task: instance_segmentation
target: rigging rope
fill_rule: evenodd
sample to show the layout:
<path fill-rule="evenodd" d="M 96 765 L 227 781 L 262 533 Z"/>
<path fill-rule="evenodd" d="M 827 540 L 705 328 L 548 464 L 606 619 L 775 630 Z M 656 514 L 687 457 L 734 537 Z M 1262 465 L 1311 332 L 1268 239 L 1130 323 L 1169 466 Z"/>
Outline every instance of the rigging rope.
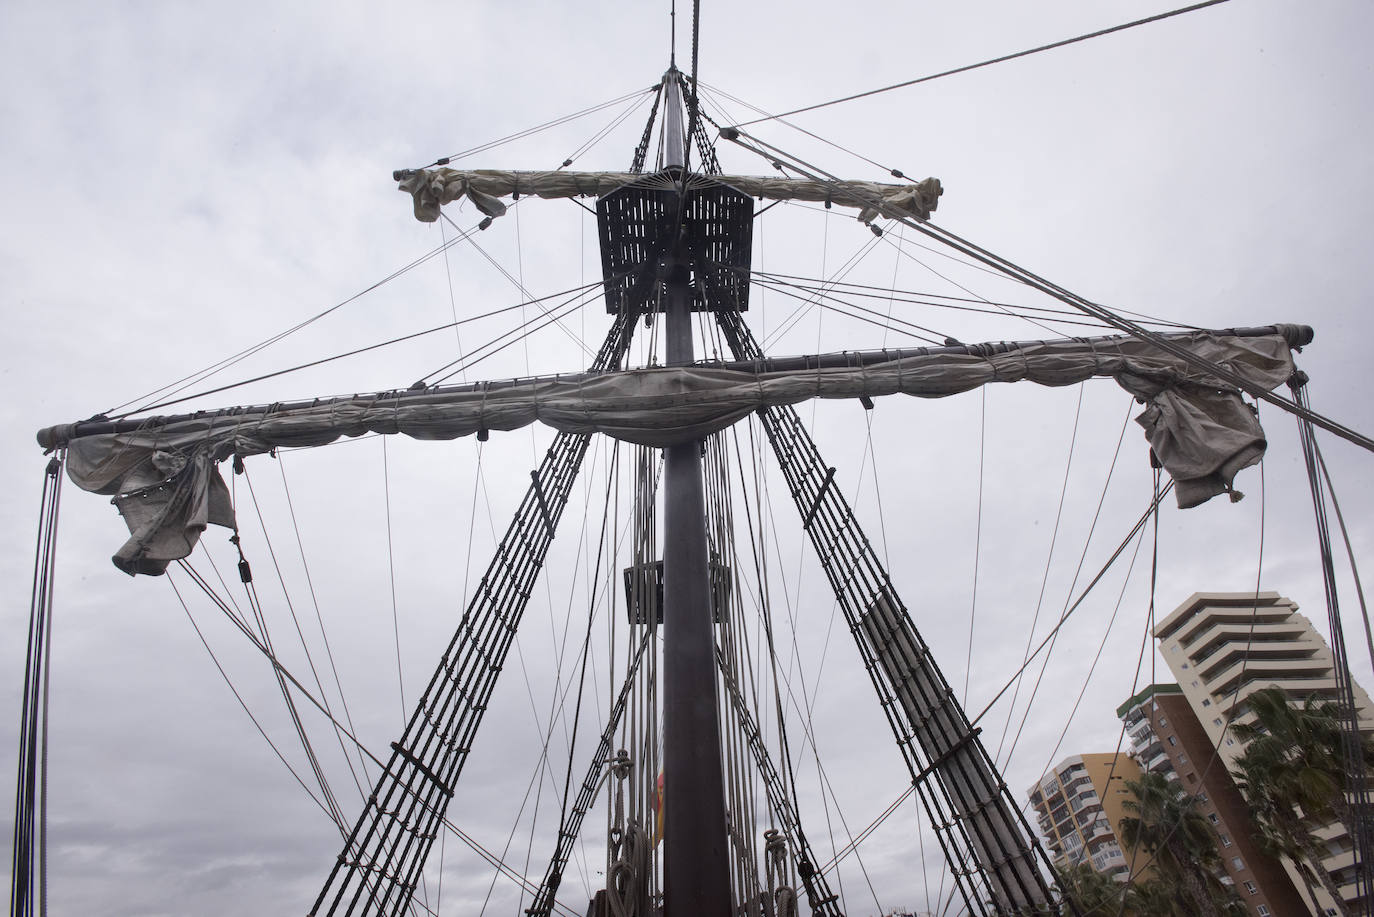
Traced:
<path fill-rule="evenodd" d="M 282 481 L 284 498 L 295 536 L 302 569 L 310 595 L 315 616 L 345 720 L 350 730 L 356 731 L 342 685 L 332 647 L 329 641 L 310 569 L 284 468 L 285 461 L 280 451 L 276 454 L 276 462 Z M 354 770 L 352 757 L 343 741 L 343 735 L 336 729 L 342 751 L 347 762 L 360 798 L 365 798 L 366 792 L 361 782 L 371 780 L 367 772 L 365 759 L 359 754 L 359 761 L 362 777 Z M 332 717 L 333 713 L 323 686 L 316 673 L 316 682 L 327 713 Z M 302 645 L 305 641 L 302 634 Z M 211 557 L 207 550 L 206 556 Z"/>
<path fill-rule="evenodd" d="M 236 616 L 229 602 L 218 594 L 204 577 L 183 559 L 178 565 L 202 591 L 226 616 L 283 677 L 308 701 L 347 737 L 360 754 L 378 768 L 384 770 L 387 764 L 363 744 L 349 728 L 335 720 L 324 703 L 312 695 L 259 638 L 246 623 Z M 535 886 L 522 875 L 509 867 L 494 854 L 444 816 L 439 822 L 459 838 L 462 842 L 509 879 L 528 890 L 534 890 Z M 566 917 L 580 917 L 577 913 L 555 902 L 555 908 L 561 910 Z M 316 802 L 327 815 L 328 809 L 316 798 Z M 285 765 L 295 774 L 289 763 L 277 753 Z M 297 780 L 309 792 L 302 779 L 296 775 Z M 256 722 L 251 711 L 245 707 L 245 711 Z"/>
<path fill-rule="evenodd" d="M 47 462 L 41 492 L 22 699 L 11 873 L 11 917 L 44 917 L 47 913 L 47 819 L 48 721 L 53 598 L 58 523 L 65 451 L 60 451 Z"/>
<path fill-rule="evenodd" d="M 1314 452 L 1321 470 L 1326 489 L 1330 496 L 1344 543 L 1359 604 L 1372 666 L 1374 666 L 1374 636 L 1371 632 L 1371 622 L 1351 541 L 1322 452 L 1314 438 L 1313 443 Z"/>
<path fill-rule="evenodd" d="M 1043 574 L 1035 608 L 1028 634 L 1023 662 L 1020 672 L 1024 672 L 1027 664 L 1036 626 L 1041 612 L 1060 530 L 1075 453 L 1085 386 L 1080 382 L 1063 478 Z M 1007 719 L 1004 724 L 997 750 L 993 757 L 995 763 L 1000 760 L 1021 687 L 1021 680 L 1019 676 L 1008 709 Z M 1051 635 L 1057 638 L 1058 628 L 1054 628 Z M 1049 643 L 1051 651 L 1054 644 L 1053 638 Z M 1011 757 L 1008 750 L 1008 762 Z"/>
<path fill-rule="evenodd" d="M 741 123 L 733 126 L 738 128 L 770 120 L 775 120 L 847 102 L 961 73 L 1036 54 L 1152 23 L 1223 3 L 1228 0 L 1205 0 L 1199 3 L 1040 46 L 906 81 L 807 106 Z"/>
<path fill-rule="evenodd" d="M 1328 614 L 1330 646 L 1342 725 L 1341 735 L 1345 772 L 1344 794 L 1351 812 L 1350 827 L 1356 852 L 1355 897 L 1368 903 L 1374 885 L 1374 839 L 1371 835 L 1371 797 L 1366 768 L 1366 743 L 1360 731 L 1360 712 L 1355 703 L 1353 678 L 1348 665 L 1348 656 L 1341 617 L 1325 496 L 1318 466 L 1314 431 L 1310 422 L 1299 420 L 1299 431 L 1314 509 L 1324 590 Z M 1289 383 L 1297 403 L 1307 407 L 1306 373 L 1297 372 Z"/>
<path fill-rule="evenodd" d="M 1073 613 L 1082 603 L 1141 529 L 1149 522 L 1160 501 L 1173 490 L 1175 482 L 1171 481 L 1161 489 L 1157 488 L 1151 503 L 1122 541 L 1073 603 L 1064 613 L 1051 631 L 1027 658 L 1023 664 L 976 716 L 971 719 L 970 724 L 976 726 L 1006 692 L 1012 688 L 1026 668 L 1037 657 Z"/>
<path fill-rule="evenodd" d="M 511 305 L 374 344 L 267 373 L 177 398 L 154 403 L 124 413 L 111 415 L 106 419 L 117 420 L 138 413 L 155 410 L 262 381 L 411 340 L 424 336 L 499 315 L 525 307 L 528 303 L 520 302 Z M 592 283 L 540 297 L 540 301 L 566 296 L 575 296 L 600 286 L 602 281 Z M 437 372 L 462 362 L 461 358 L 436 371 Z"/>
<path fill-rule="evenodd" d="M 1201 370 L 1238 391 L 1272 404 L 1289 413 L 1302 418 L 1373 453 L 1374 439 L 1300 404 L 1251 383 L 1230 368 L 1184 347 L 1101 305 L 1088 300 L 931 222 L 902 218 L 901 223 L 1003 273 L 1007 276 L 1081 311 L 1114 328 L 1153 345 Z M 837 176 L 792 157 L 789 167 L 812 181 L 838 181 Z M 769 156 L 739 139 L 748 136 L 732 129 L 727 138 L 761 155 Z M 876 206 L 877 202 L 862 195 L 845 193 L 846 199 Z M 750 137 L 755 142 L 775 150 L 771 145 Z"/>
<path fill-rule="evenodd" d="M 460 236 L 444 243 L 342 301 L 252 346 L 223 359 L 205 368 L 145 394 L 115 406 L 97 416 L 119 418 L 164 406 L 176 401 L 145 405 L 123 412 L 128 405 L 154 398 L 174 396 L 189 387 L 205 380 L 278 342 L 372 292 L 444 252 L 479 227 L 460 232 Z"/>
<path fill-rule="evenodd" d="M 1065 606 L 1071 600 L 1080 576 L 1099 521 L 1108 491 L 1116 469 L 1125 435 L 1134 407 L 1134 400 L 1127 399 L 1127 408 L 1108 470 L 1089 530 L 1084 540 L 1083 549 L 1067 591 Z M 1011 758 L 1028 721 L 1057 641 L 1052 640 L 1046 653 L 1038 676 L 1026 703 L 1022 718 L 1007 754 L 1008 763 Z"/>
<path fill-rule="evenodd" d="M 638 96 L 646 95 L 656 90 L 656 86 L 637 89 L 594 106 L 543 123 L 507 136 L 433 161 L 426 168 L 447 165 L 453 162 L 541 132 L 614 106 Z"/>

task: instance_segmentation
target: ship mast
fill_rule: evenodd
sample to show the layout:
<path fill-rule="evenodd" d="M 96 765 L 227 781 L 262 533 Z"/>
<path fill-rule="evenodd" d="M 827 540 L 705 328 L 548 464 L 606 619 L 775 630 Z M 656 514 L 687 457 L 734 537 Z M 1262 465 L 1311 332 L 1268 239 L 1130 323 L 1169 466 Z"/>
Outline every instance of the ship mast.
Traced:
<path fill-rule="evenodd" d="M 663 678 L 664 756 L 664 874 L 665 910 L 668 915 L 725 915 L 731 911 L 723 774 L 720 747 L 712 605 L 701 456 L 704 442 L 695 439 L 665 449 L 664 614 Z M 685 137 L 679 73 L 671 68 L 664 77 L 663 168 L 680 173 L 673 240 L 661 264 L 666 273 L 664 289 L 666 363 L 672 367 L 693 362 L 691 261 L 680 219 L 686 210 Z"/>

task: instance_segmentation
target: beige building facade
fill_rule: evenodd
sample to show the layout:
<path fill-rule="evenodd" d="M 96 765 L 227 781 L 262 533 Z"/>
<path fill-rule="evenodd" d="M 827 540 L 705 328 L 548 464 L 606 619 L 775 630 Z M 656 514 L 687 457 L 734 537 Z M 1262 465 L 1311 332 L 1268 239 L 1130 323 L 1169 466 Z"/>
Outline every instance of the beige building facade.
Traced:
<path fill-rule="evenodd" d="M 1292 601 L 1274 592 L 1252 593 L 1196 593 L 1155 626 L 1160 652 L 1210 744 L 1219 754 L 1219 763 L 1230 769 L 1245 747 L 1229 730 L 1232 723 L 1254 724 L 1255 718 L 1246 700 L 1258 690 L 1276 685 L 1299 704 L 1312 693 L 1337 700 L 1334 660 L 1326 641 Z M 1336 823 L 1317 832 L 1329 852 L 1322 862 L 1347 900 L 1355 899 L 1354 846 L 1345 830 Z M 1360 685 L 1354 685 L 1355 704 L 1362 733 L 1374 735 L 1374 705 Z M 1285 864 L 1296 885 L 1298 879 L 1291 864 Z"/>

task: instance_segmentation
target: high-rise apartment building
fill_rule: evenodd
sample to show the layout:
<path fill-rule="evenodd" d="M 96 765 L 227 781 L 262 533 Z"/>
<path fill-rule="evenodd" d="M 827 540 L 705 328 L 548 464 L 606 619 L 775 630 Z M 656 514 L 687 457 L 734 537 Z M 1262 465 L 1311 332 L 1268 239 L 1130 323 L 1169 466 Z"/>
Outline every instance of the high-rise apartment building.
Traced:
<path fill-rule="evenodd" d="M 1256 720 L 1246 701 L 1255 691 L 1274 685 L 1284 689 L 1297 704 L 1312 693 L 1335 700 L 1337 696 L 1334 662 L 1328 644 L 1298 610 L 1296 603 L 1273 592 L 1253 593 L 1196 593 L 1158 624 L 1154 631 L 1161 653 L 1212 748 L 1219 752 L 1217 765 L 1229 769 L 1245 748 L 1229 729 L 1232 722 L 1251 724 Z M 1353 842 L 1337 822 L 1316 832 L 1328 852 L 1321 865 L 1331 874 L 1347 902 L 1356 898 Z M 1364 689 L 1354 685 L 1354 700 L 1362 733 L 1374 734 L 1374 707 Z M 1299 881 L 1291 863 L 1285 864 L 1292 879 Z M 1324 900 L 1321 904 L 1323 911 L 1332 903 Z"/>
<path fill-rule="evenodd" d="M 1128 797 L 1124 784 L 1141 776 L 1140 767 L 1124 754 L 1101 753 L 1070 756 L 1063 760 L 1027 791 L 1036 814 L 1040 831 L 1046 841 L 1056 866 L 1062 869 L 1086 862 L 1096 870 L 1124 882 L 1130 873 L 1130 864 L 1116 835 L 1124 812 L 1121 802 Z"/>
<path fill-rule="evenodd" d="M 1245 802 L 1178 684 L 1158 684 L 1147 687 L 1116 709 L 1125 726 L 1133 755 L 1143 769 L 1176 780 L 1197 799 L 1197 810 L 1209 820 L 1217 836 L 1225 883 L 1232 886 L 1252 917 L 1286 917 L 1310 912 L 1282 866 L 1253 843 L 1254 830 Z"/>

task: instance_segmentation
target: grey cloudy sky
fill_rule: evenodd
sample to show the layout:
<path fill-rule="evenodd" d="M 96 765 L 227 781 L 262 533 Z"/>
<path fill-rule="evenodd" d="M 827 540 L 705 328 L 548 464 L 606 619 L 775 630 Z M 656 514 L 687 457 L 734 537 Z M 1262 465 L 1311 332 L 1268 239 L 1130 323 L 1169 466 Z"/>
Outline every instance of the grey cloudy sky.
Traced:
<path fill-rule="evenodd" d="M 24 633 L 42 458 L 32 432 L 117 406 L 347 299 L 440 243 L 442 228 L 416 223 L 389 175 L 655 83 L 668 62 L 666 3 L 309 4 L 13 3 L 0 6 L 0 296 L 5 322 L 1 515 L 7 630 Z M 797 117 L 797 124 L 880 163 L 945 182 L 936 222 L 1097 302 L 1210 328 L 1302 321 L 1317 331 L 1301 360 L 1316 408 L 1365 433 L 1374 429 L 1367 395 L 1371 228 L 1369 4 L 1238 0 L 1139 30 Z M 51 825 L 54 914 L 304 913 L 337 853 L 338 834 L 263 742 L 216 672 L 165 580 L 128 580 L 108 563 L 124 528 L 105 499 L 65 492 L 53 662 Z M 1150 486 L 1145 442 L 1130 423 L 1097 529 L 1086 542 L 1130 400 L 1111 382 L 1061 390 L 999 388 L 935 402 L 882 400 L 870 418 L 852 403 L 802 409 L 951 680 L 979 711 L 1020 662 L 1044 588 L 1035 640 L 1064 606 L 1087 541 L 1082 587 L 1145 506 Z M 400 731 L 382 469 L 387 462 L 404 691 L 413 700 L 549 435 L 543 431 L 442 444 L 364 441 L 250 462 L 250 475 L 299 609 L 311 617 L 281 483 L 288 478 L 305 551 L 360 736 L 376 751 Z M 777 111 L 961 65 L 1158 12 L 1168 5 L 1129 1 L 936 5 L 855 2 L 704 4 L 700 76 L 732 120 L 749 116 L 728 95 Z M 1246 500 L 1161 513 L 1157 603 L 1162 615 L 1196 590 L 1249 590 L 1259 580 L 1325 620 L 1307 489 L 1292 419 L 1264 408 L 1271 456 L 1237 480 Z M 521 641 L 450 815 L 487 846 L 503 846 L 534 767 L 564 622 L 585 613 L 587 560 L 578 533 L 594 540 L 607 460 L 595 451 Z M 789 526 L 796 514 L 772 480 L 779 553 L 775 602 L 798 621 L 796 657 L 815 696 L 816 745 L 849 828 L 863 827 L 902 790 L 903 772 L 816 570 Z M 1130 695 L 1149 603 L 1148 543 L 1126 586 L 1115 569 L 1064 630 L 1004 774 L 1018 794 L 1059 757 L 1116 747 L 1115 705 Z M 227 382 L 519 302 L 518 289 L 472 247 L 457 247 L 224 375 Z M 594 226 L 569 202 L 524 201 L 478 241 L 537 297 L 598 276 Z M 513 326 L 508 317 L 196 402 L 202 407 L 399 387 Z M 933 842 L 910 804 L 863 847 L 841 872 L 850 915 L 936 902 L 942 882 Z M 781 206 L 758 221 L 755 267 L 813 277 L 831 277 L 874 238 L 845 214 Z M 887 236 L 845 278 L 855 282 L 1040 305 L 1016 286 Z M 813 309 L 782 334 L 796 302 L 756 292 L 750 319 L 775 354 L 916 342 Z M 202 601 L 191 608 L 247 702 L 295 764 L 282 707 L 263 662 Z M 473 167 L 554 168 L 612 120 L 616 108 L 462 162 Z M 1369 455 L 1327 436 L 1322 441 L 1360 557 L 1374 546 Z M 568 336 L 551 329 L 471 370 L 469 379 L 578 368 L 587 360 Z M 904 317 L 967 341 L 1043 337 L 1025 322 L 902 305 Z M 491 874 L 450 837 L 446 845 L 443 913 L 479 913 Z M 756 133 L 842 176 L 883 178 L 863 160 L 771 123 Z M 833 799 L 824 807 L 813 761 L 802 768 L 804 810 L 823 856 L 845 836 Z M 647 113 L 640 108 L 574 167 L 625 168 Z M 0 701 L 17 715 L 23 659 L 18 636 L 0 658 Z M 525 867 L 529 809 L 509 853 L 514 868 L 541 875 L 550 843 L 540 832 Z M 246 545 L 262 585 L 272 567 L 265 540 L 240 502 Z M 567 323 L 594 350 L 607 324 L 596 302 Z M 280 642 L 295 636 L 273 576 L 262 586 Z M 969 647 L 980 460 L 983 514 L 973 651 Z M 725 170 L 760 175 L 768 165 L 722 143 Z M 1058 539 L 1045 574 L 1076 415 L 1079 419 Z M 513 913 L 519 896 L 499 879 L 488 912 Z M 1006 705 L 981 724 L 991 752 L 1001 744 Z M 1345 624 L 1353 647 L 1364 639 L 1349 589 Z M 585 907 L 581 871 L 563 885 L 570 907 Z M 1070 716 L 1100 642 L 1104 649 L 1081 706 Z M 594 816 L 585 868 L 599 868 Z M 1368 655 L 1357 652 L 1357 679 L 1371 685 Z M 556 811 L 543 785 L 539 829 Z M 1028 683 L 1005 742 L 1019 730 Z"/>

